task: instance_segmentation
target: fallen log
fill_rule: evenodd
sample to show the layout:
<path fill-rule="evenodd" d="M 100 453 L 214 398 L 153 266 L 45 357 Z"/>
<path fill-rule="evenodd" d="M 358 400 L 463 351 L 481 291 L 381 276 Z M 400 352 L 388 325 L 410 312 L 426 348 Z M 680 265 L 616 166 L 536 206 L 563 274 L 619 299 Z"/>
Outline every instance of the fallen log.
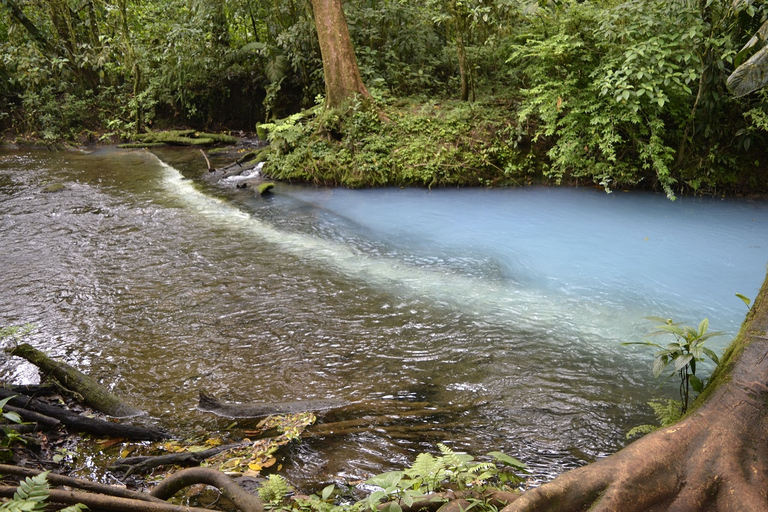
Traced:
<path fill-rule="evenodd" d="M 73 391 L 82 396 L 84 402 L 91 407 L 110 416 L 121 417 L 128 417 L 142 415 L 146 413 L 125 403 L 105 388 L 94 379 L 84 374 L 66 363 L 55 361 L 42 352 L 25 343 L 12 348 L 7 351 L 10 355 L 23 358 L 36 366 L 48 377 L 52 377 L 60 383 L 64 388 Z"/>
<path fill-rule="evenodd" d="M 335 399 L 277 402 L 272 402 L 252 404 L 226 403 L 200 389 L 198 409 L 204 412 L 210 412 L 217 415 L 234 419 L 243 418 L 258 418 L 281 414 L 295 414 L 305 412 L 314 412 L 340 408 L 350 404 L 346 401 Z"/>
<path fill-rule="evenodd" d="M 0 387 L 0 398 L 13 397 L 8 403 L 13 406 L 45 415 L 60 421 L 68 428 L 101 436 L 124 438 L 134 440 L 159 440 L 169 437 L 166 433 L 156 428 L 118 423 L 83 416 L 67 410 L 61 407 L 53 406 L 32 398 Z"/>
<path fill-rule="evenodd" d="M 109 470 L 123 472 L 127 476 L 133 474 L 146 474 L 156 467 L 162 466 L 177 465 L 184 466 L 200 464 L 202 461 L 226 451 L 246 446 L 250 442 L 238 442 L 220 446 L 196 452 L 187 452 L 177 453 L 155 456 L 139 456 L 123 458 L 119 459 L 109 466 Z"/>

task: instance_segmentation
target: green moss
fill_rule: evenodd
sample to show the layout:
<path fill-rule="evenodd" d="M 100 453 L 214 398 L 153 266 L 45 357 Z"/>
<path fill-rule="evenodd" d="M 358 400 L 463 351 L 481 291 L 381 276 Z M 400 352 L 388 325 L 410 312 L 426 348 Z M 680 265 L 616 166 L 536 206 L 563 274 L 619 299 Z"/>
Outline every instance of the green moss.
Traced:
<path fill-rule="evenodd" d="M 225 134 L 203 133 L 197 133 L 196 136 L 198 138 L 210 139 L 218 143 L 234 144 L 238 142 L 238 138 Z"/>
<path fill-rule="evenodd" d="M 274 187 L 274 183 L 268 182 L 267 183 L 263 183 L 258 186 L 258 191 L 259 195 L 265 195 L 271 193 L 271 192 Z"/>
<path fill-rule="evenodd" d="M 139 142 L 140 143 L 132 143 L 118 144 L 116 147 L 120 149 L 136 149 L 145 148 L 158 147 L 166 145 L 164 142 L 147 142 L 143 143 Z"/>
<path fill-rule="evenodd" d="M 43 193 L 55 193 L 63 190 L 66 188 L 64 184 L 58 183 L 52 183 L 54 184 L 50 184 L 43 188 Z"/>

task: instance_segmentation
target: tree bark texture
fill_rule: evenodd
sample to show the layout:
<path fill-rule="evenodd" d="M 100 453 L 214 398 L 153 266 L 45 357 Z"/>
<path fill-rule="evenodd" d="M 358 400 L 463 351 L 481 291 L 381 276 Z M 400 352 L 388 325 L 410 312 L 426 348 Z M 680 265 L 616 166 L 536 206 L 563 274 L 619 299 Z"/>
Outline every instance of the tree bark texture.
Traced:
<path fill-rule="evenodd" d="M 551 482 L 525 492 L 519 500 L 504 508 L 501 512 L 586 511 L 602 512 L 607 511 L 637 512 L 678 511 L 692 512 L 725 511 L 744 512 L 768 510 L 768 334 L 768 281 L 767 277 L 737 337 L 726 351 L 709 385 L 697 401 L 694 410 L 676 424 L 656 431 L 642 438 L 615 454 L 592 464 L 565 473 Z"/>
<path fill-rule="evenodd" d="M 344 101 L 358 95 L 370 99 L 370 95 L 362 81 L 344 12 L 342 7 L 341 0 L 312 0 L 315 22 L 319 45 L 321 50 L 326 89 L 326 108 L 339 108 Z"/>

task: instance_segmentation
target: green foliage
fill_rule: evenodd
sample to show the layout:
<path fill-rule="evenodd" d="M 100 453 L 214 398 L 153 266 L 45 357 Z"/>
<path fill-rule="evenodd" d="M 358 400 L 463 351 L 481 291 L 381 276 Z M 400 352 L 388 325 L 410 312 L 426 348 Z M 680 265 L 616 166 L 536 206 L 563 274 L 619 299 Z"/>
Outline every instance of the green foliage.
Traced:
<path fill-rule="evenodd" d="M 742 294 L 737 293 L 735 296 L 744 302 L 747 307 L 749 308 L 751 304 L 751 299 Z"/>
<path fill-rule="evenodd" d="M 705 382 L 696 375 L 697 363 L 705 361 L 705 356 L 712 361 L 715 365 L 719 365 L 719 358 L 712 350 L 704 346 L 705 342 L 712 337 L 721 335 L 724 333 L 709 331 L 708 319 L 703 319 L 697 327 L 675 323 L 670 319 L 665 319 L 658 317 L 648 317 L 648 319 L 660 323 L 648 336 L 657 336 L 670 335 L 674 336 L 674 341 L 663 346 L 651 341 L 625 343 L 625 345 L 637 344 L 650 346 L 657 349 L 652 369 L 654 377 L 658 378 L 670 364 L 674 364 L 674 369 L 670 374 L 668 378 L 678 374 L 680 378 L 680 394 L 682 405 L 681 409 L 683 414 L 687 411 L 689 402 L 690 389 L 697 393 L 701 393 L 704 388 Z"/>
<path fill-rule="evenodd" d="M 0 327 L 0 342 L 8 339 L 16 345 L 24 338 L 36 329 L 36 325 L 32 323 L 28 323 L 20 326 L 12 326 Z"/>
<path fill-rule="evenodd" d="M 314 110 L 314 117 L 297 115 L 260 127 L 274 149 L 267 162 L 265 172 L 274 178 L 353 187 L 393 185 L 443 186 L 454 185 L 475 185 L 488 186 L 527 183 L 536 178 L 538 168 L 529 156 L 531 151 L 519 146 L 520 133 L 496 102 L 475 105 L 458 102 L 431 103 L 416 105 L 405 102 L 390 106 L 380 105 L 374 107 L 353 100 L 342 110 Z"/>
<path fill-rule="evenodd" d="M 11 499 L 5 502 L 0 505 L 0 510 L 7 510 L 13 512 L 41 512 L 46 509 L 50 488 L 47 479 L 48 471 L 39 474 L 33 477 L 28 477 L 24 480 L 20 482 L 19 486 Z M 60 509 L 60 512 L 81 512 L 89 508 L 82 504 L 77 504 Z"/>
<path fill-rule="evenodd" d="M 47 481 L 47 471 L 33 477 L 28 477 L 23 481 L 21 481 L 12 499 L 0 505 L 0 509 L 24 512 L 35 512 L 45 510 L 46 504 L 45 502 L 49 495 L 49 485 Z"/>
<path fill-rule="evenodd" d="M 272 474 L 259 490 L 259 494 L 269 509 L 323 512 L 358 512 L 368 510 L 375 512 L 382 510 L 382 503 L 387 504 L 384 510 L 399 512 L 403 506 L 410 506 L 417 500 L 423 499 L 446 500 L 432 494 L 449 489 L 456 490 L 472 489 L 478 491 L 477 495 L 481 497 L 483 488 L 502 488 L 507 485 L 518 486 L 523 480 L 522 476 L 527 472 L 527 466 L 516 459 L 500 452 L 492 452 L 486 455 L 494 462 L 479 462 L 466 453 L 456 452 L 443 444 L 439 444 L 440 456 L 425 453 L 419 454 L 411 467 L 401 471 L 391 471 L 374 476 L 364 483 L 378 488 L 365 499 L 351 504 L 336 504 L 339 500 L 334 496 L 338 491 L 334 485 L 329 485 L 322 489 L 321 493 L 291 500 L 287 505 L 285 497 L 291 489 L 283 478 Z M 491 512 L 496 510 L 481 498 L 473 499 L 473 507 Z"/>
<path fill-rule="evenodd" d="M 396 512 L 401 509 L 401 505 L 411 506 L 415 500 L 447 488 L 462 490 L 472 488 L 476 490 L 488 487 L 491 483 L 516 485 L 523 481 L 519 474 L 527 473 L 527 467 L 519 461 L 500 452 L 492 452 L 488 454 L 496 462 L 478 462 L 471 455 L 454 451 L 444 444 L 437 444 L 442 455 L 436 456 L 426 453 L 419 454 L 411 467 L 403 471 L 393 471 L 376 476 L 368 480 L 366 484 L 381 488 L 369 496 L 364 502 L 374 512 L 378 512 L 381 502 L 390 503 L 390 510 Z M 479 502 L 475 505 L 488 510 L 487 504 Z"/>
<path fill-rule="evenodd" d="M 273 474 L 268 476 L 267 480 L 259 487 L 258 492 L 259 496 L 269 508 L 274 508 L 279 506 L 291 489 L 285 479 L 281 475 Z"/>
<path fill-rule="evenodd" d="M 640 425 L 632 428 L 626 435 L 627 439 L 640 435 L 644 435 L 654 431 L 661 427 L 665 427 L 671 425 L 679 420 L 683 414 L 682 402 L 677 400 L 669 399 L 664 400 L 652 400 L 647 403 L 653 409 L 659 425 Z"/>
<path fill-rule="evenodd" d="M 672 200 L 676 190 L 712 188 L 735 180 L 733 161 L 723 157 L 723 145 L 730 144 L 736 126 L 743 124 L 742 119 L 727 116 L 738 109 L 724 93 L 725 75 L 723 71 L 734 54 L 734 28 L 729 23 L 727 5 L 723 2 L 702 3 L 631 0 L 620 2 L 581 2 L 566 0 L 547 10 L 540 10 L 524 39 L 511 45 L 508 63 L 522 70 L 524 100 L 519 113 L 520 123 L 530 127 L 531 136 L 549 145 L 550 177 L 556 182 L 585 178 L 603 186 L 607 190 L 644 183 L 660 187 Z M 709 151 L 719 140 L 724 141 L 714 154 Z"/>

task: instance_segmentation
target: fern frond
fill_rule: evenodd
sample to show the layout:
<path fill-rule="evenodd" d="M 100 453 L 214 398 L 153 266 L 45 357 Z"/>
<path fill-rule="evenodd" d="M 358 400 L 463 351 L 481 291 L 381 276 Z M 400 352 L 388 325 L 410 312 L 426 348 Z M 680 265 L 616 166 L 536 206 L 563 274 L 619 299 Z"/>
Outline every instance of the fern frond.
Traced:
<path fill-rule="evenodd" d="M 37 512 L 45 510 L 46 505 L 45 502 L 49 495 L 49 485 L 47 479 L 48 472 L 47 471 L 32 477 L 28 477 L 21 481 L 11 500 L 0 505 L 0 510 L 9 510 L 15 512 Z"/>

